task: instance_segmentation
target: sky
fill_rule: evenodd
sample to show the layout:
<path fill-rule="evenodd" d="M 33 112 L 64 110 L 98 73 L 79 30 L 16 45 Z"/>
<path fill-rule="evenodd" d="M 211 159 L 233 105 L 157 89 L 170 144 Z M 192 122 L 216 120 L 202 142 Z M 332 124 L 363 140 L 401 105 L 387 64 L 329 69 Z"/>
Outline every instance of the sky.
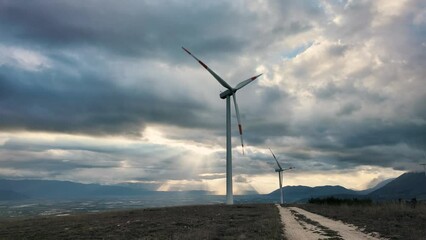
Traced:
<path fill-rule="evenodd" d="M 251 191 L 268 193 L 278 188 L 278 177 L 274 171 L 275 163 L 268 148 L 273 150 L 283 167 L 296 167 L 284 173 L 284 185 L 340 185 L 353 189 L 364 189 L 408 171 L 422 171 L 420 163 L 425 162 L 426 136 L 426 2 L 421 0 L 399 0 L 264 1 L 128 0 L 19 1 L 0 0 L 0 178 L 65 180 L 86 183 L 114 184 L 127 182 L 138 183 L 150 190 L 204 190 L 225 194 L 225 101 L 218 96 L 225 89 L 202 67 L 180 47 L 186 47 L 232 86 L 257 74 L 264 74 L 238 92 L 238 101 L 245 141 L 245 156 L 241 152 L 235 112 L 232 108 L 232 132 L 234 191 L 238 195 Z"/>

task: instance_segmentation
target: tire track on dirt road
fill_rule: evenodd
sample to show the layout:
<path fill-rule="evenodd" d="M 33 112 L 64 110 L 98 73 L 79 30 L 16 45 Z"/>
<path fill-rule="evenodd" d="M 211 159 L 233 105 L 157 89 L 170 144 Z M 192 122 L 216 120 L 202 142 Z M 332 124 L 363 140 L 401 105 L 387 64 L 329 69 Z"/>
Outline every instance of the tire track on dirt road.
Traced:
<path fill-rule="evenodd" d="M 340 221 L 336 221 L 304 210 L 296 207 L 283 207 L 276 205 L 279 209 L 282 223 L 285 225 L 283 231 L 288 240 L 297 240 L 301 239 L 308 240 L 329 239 L 338 240 L 356 240 L 354 239 L 378 240 L 384 238 L 379 238 L 377 233 L 367 234 L 360 231 L 354 226 L 346 224 Z"/>

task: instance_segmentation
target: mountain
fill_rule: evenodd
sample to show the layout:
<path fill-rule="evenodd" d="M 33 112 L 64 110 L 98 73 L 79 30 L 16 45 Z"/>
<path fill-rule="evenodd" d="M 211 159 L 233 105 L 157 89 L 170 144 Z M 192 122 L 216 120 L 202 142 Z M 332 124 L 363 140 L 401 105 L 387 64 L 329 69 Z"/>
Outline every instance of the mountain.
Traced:
<path fill-rule="evenodd" d="M 340 186 L 325 186 L 317 187 L 295 186 L 287 186 L 283 188 L 284 196 L 284 200 L 289 203 L 296 202 L 305 202 L 310 198 L 314 198 L 332 196 L 339 198 L 369 198 L 376 201 L 402 199 L 408 200 L 412 198 L 416 198 L 419 200 L 426 200 L 426 177 L 424 173 L 409 172 L 403 174 L 397 178 L 393 179 L 388 179 L 381 182 L 372 188 L 360 191 L 350 190 Z M 265 196 L 272 199 L 279 199 L 280 195 L 279 189 L 278 189 Z"/>
<path fill-rule="evenodd" d="M 366 195 L 372 192 L 381 188 L 389 183 L 395 179 L 396 178 L 389 178 L 391 179 L 387 179 L 380 182 L 373 187 L 365 190 L 358 191 L 360 195 L 361 194 L 365 194 Z"/>
<path fill-rule="evenodd" d="M 422 172 L 418 173 L 412 172 L 408 172 L 410 173 L 405 173 L 400 176 L 382 187 L 367 195 L 373 199 L 382 200 L 399 199 L 397 198 L 408 199 L 414 198 L 421 199 L 426 199 L 426 175 Z"/>
<path fill-rule="evenodd" d="M 155 191 L 159 186 L 160 188 L 161 184 L 155 183 L 138 183 L 126 182 L 122 182 L 112 186 L 117 186 L 134 189 L 146 191 Z"/>
<path fill-rule="evenodd" d="M 28 198 L 28 196 L 16 192 L 11 190 L 6 190 L 0 189 L 0 201 L 20 200 L 23 200 Z"/>
<path fill-rule="evenodd" d="M 130 196 L 144 193 L 146 191 L 117 186 L 107 186 L 96 184 L 85 184 L 66 181 L 42 180 L 0 180 L 0 189 L 12 197 L 10 198 L 15 200 L 17 195 L 25 196 L 31 198 L 38 198 L 42 199 L 46 198 L 65 199 L 71 199 L 91 197 L 120 196 Z"/>
<path fill-rule="evenodd" d="M 321 197 L 339 195 L 339 196 L 350 195 L 358 195 L 358 191 L 350 190 L 340 186 L 321 186 L 317 187 L 297 186 L 287 186 L 283 187 L 283 191 L 284 197 L 285 202 L 290 202 L 305 201 L 310 198 L 315 197 Z M 268 197 L 275 198 L 280 198 L 280 193 L 279 189 L 278 189 L 268 194 Z"/>
<path fill-rule="evenodd" d="M 203 196 L 212 195 L 212 192 L 204 191 L 168 192 L 157 192 L 144 189 L 145 185 L 133 184 L 126 186 L 109 185 L 111 186 L 95 184 L 85 184 L 66 181 L 42 180 L 0 180 L 0 201 L 12 200 L 35 199 L 83 199 L 92 198 L 145 196 L 149 195 L 153 197 L 166 198 L 178 198 L 184 196 Z M 297 186 L 287 186 L 283 188 L 284 192 L 284 198 L 286 202 L 305 202 L 310 198 L 314 198 L 330 196 L 341 198 L 370 198 L 373 200 L 406 199 L 410 199 L 415 197 L 419 200 L 426 199 L 426 178 L 424 173 L 405 173 L 397 178 L 383 181 L 373 188 L 361 191 L 355 191 L 339 186 L 321 186 L 317 187 Z M 242 198 L 247 202 L 260 201 L 274 201 L 280 198 L 280 191 L 278 189 L 268 194 L 264 195 L 260 195 L 253 193 Z"/>

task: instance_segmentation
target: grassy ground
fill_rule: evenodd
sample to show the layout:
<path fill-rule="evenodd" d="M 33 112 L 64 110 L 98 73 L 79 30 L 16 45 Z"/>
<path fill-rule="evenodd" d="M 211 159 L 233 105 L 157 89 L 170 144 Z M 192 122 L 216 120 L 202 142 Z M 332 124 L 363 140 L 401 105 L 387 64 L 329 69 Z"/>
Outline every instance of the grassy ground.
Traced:
<path fill-rule="evenodd" d="M 373 204 L 369 206 L 354 206 L 342 205 L 338 206 L 309 204 L 305 204 L 296 206 L 311 212 L 319 214 L 333 219 L 342 220 L 343 222 L 352 224 L 363 229 L 367 232 L 378 232 L 381 236 L 393 239 L 402 239 L 406 240 L 413 239 L 417 240 L 426 238 L 426 205 L 419 205 L 415 208 L 411 208 L 410 206 L 395 204 Z"/>
<path fill-rule="evenodd" d="M 147 209 L 111 212 L 91 214 L 81 214 L 63 217 L 48 217 L 0 221 L 0 239 L 282 239 L 282 228 L 278 210 L 273 204 L 248 204 L 246 205 L 235 205 L 231 206 L 221 205 L 191 206 Z"/>

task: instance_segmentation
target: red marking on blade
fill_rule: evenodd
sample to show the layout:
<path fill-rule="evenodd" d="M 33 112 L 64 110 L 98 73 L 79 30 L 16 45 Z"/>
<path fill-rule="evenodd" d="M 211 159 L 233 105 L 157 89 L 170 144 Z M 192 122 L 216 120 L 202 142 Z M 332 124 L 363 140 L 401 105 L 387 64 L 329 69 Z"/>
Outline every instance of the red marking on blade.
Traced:
<path fill-rule="evenodd" d="M 254 80 L 258 77 L 256 76 L 255 76 L 250 79 L 253 80 Z"/>
<path fill-rule="evenodd" d="M 242 128 L 240 124 L 238 125 L 239 129 L 240 135 L 242 135 Z"/>
<path fill-rule="evenodd" d="M 208 69 L 207 65 L 205 65 L 202 61 L 198 61 L 204 68 Z"/>

